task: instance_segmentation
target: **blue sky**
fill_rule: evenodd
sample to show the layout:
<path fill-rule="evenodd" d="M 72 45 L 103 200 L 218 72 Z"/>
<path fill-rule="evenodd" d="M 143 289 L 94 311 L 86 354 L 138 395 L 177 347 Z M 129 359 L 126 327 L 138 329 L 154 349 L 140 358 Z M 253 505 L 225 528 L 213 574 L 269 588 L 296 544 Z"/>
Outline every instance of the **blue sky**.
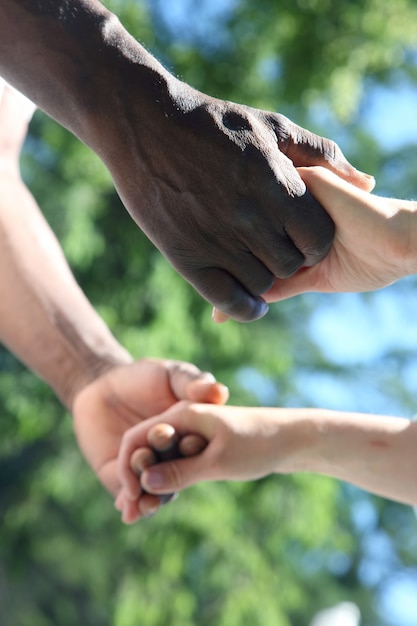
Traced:
<path fill-rule="evenodd" d="M 380 144 L 385 148 L 391 150 L 397 149 L 408 143 L 417 142 L 417 87 L 410 82 L 404 80 L 392 87 L 379 86 L 374 88 L 370 104 L 365 114 L 365 120 L 372 133 L 379 138 Z"/>
<path fill-rule="evenodd" d="M 317 307 L 309 322 L 312 335 L 329 361 L 336 364 L 349 365 L 352 369 L 366 365 L 370 370 L 387 351 L 404 348 L 415 351 L 416 358 L 410 360 L 402 375 L 411 395 L 415 393 L 417 377 L 417 303 L 415 279 L 405 279 L 398 285 L 383 290 L 365 298 L 360 295 L 348 294 L 316 297 Z M 391 87 L 374 87 L 364 115 L 365 124 L 385 150 L 397 150 L 408 144 L 415 143 L 417 148 L 417 87 L 404 79 Z M 367 555 L 364 561 L 364 581 L 385 576 L 384 593 L 380 599 L 379 611 L 390 619 L 393 626 L 417 626 L 417 574 L 411 571 L 393 575 L 386 568 L 391 558 L 391 547 L 385 539 L 370 532 L 368 545 L 363 547 Z M 299 382 L 317 405 L 326 406 L 342 410 L 387 413 L 395 412 L 398 408 L 396 402 L 388 398 L 376 379 L 374 388 L 353 389 L 342 381 L 328 380 L 325 376 L 320 379 L 315 379 L 309 376 Z M 172 0 L 166 7 L 173 19 L 173 29 L 179 28 L 181 33 L 192 8 L 196 9 L 197 3 L 191 0 Z M 268 387 L 268 382 L 248 368 L 240 373 L 267 399 L 274 396 L 273 386 Z M 233 1 L 206 0 L 198 6 L 206 12 L 207 17 L 216 17 L 232 5 Z M 352 515 L 357 517 L 357 524 L 363 524 L 375 514 L 371 501 L 358 499 L 362 504 Z M 387 184 L 377 179 L 376 193 Z M 202 23 L 202 28 L 208 27 L 209 19 Z M 415 195 L 417 199 L 417 173 Z"/>
<path fill-rule="evenodd" d="M 414 277 L 366 297 L 356 294 L 342 294 L 335 296 L 324 296 L 310 321 L 311 333 L 329 361 L 337 364 L 355 367 L 375 363 L 389 350 L 406 349 L 415 353 L 403 375 L 405 384 L 416 397 L 415 410 L 417 414 L 417 308 L 416 283 Z M 392 560 L 389 542 L 370 533 L 368 546 L 363 546 L 368 555 L 364 560 L 364 576 L 384 581 L 378 609 L 395 626 L 417 626 L 417 574 L 416 569 L 393 573 L 387 570 L 387 564 Z M 384 149 L 395 150 L 414 142 L 417 150 L 417 86 L 403 84 L 394 89 L 380 87 L 376 89 L 366 116 L 368 127 L 379 140 Z M 312 379 L 303 381 L 306 386 L 310 384 L 312 396 L 318 405 L 338 409 L 392 414 L 396 407 L 381 389 L 358 394 L 347 385 L 333 381 L 327 385 L 325 378 L 320 386 Z M 355 512 L 363 524 L 369 515 L 373 516 L 373 505 L 368 501 L 367 509 Z M 417 198 L 417 173 L 414 198 Z M 374 193 L 378 193 L 378 182 Z M 412 417 L 411 413 L 402 416 Z"/>

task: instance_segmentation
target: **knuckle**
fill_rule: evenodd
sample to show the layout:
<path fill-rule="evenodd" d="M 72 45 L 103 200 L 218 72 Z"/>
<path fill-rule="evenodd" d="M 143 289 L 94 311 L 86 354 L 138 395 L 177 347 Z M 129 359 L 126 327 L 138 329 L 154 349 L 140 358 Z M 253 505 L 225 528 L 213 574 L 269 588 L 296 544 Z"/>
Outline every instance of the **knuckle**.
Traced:
<path fill-rule="evenodd" d="M 335 164 L 341 161 L 344 161 L 344 157 L 342 152 L 338 145 L 332 140 L 324 138 L 322 141 L 322 153 L 325 160 L 327 162 L 330 164 Z"/>
<path fill-rule="evenodd" d="M 272 114 L 269 120 L 273 128 L 278 144 L 280 150 L 283 154 L 287 153 L 292 135 L 293 135 L 295 126 L 288 118 L 281 114 Z"/>
<path fill-rule="evenodd" d="M 317 264 L 325 258 L 331 247 L 334 235 L 334 226 L 333 222 L 330 222 L 329 228 L 322 231 L 316 237 L 312 237 L 306 240 L 302 246 L 305 259 L 305 265 L 310 266 Z"/>
<path fill-rule="evenodd" d="M 167 367 L 167 369 L 171 385 L 172 388 L 176 388 L 181 381 L 184 380 L 187 382 L 190 380 L 193 380 L 201 376 L 201 372 L 199 368 L 195 365 L 189 362 L 185 362 L 173 361 Z"/>
<path fill-rule="evenodd" d="M 279 261 L 278 268 L 276 271 L 276 277 L 281 279 L 285 279 L 290 277 L 304 264 L 304 255 L 300 254 L 291 258 L 288 257 Z"/>
<path fill-rule="evenodd" d="M 239 107 L 233 106 L 225 111 L 222 116 L 222 123 L 228 130 L 240 132 L 245 131 L 252 131 L 253 129 L 252 125 L 247 113 L 243 107 Z"/>

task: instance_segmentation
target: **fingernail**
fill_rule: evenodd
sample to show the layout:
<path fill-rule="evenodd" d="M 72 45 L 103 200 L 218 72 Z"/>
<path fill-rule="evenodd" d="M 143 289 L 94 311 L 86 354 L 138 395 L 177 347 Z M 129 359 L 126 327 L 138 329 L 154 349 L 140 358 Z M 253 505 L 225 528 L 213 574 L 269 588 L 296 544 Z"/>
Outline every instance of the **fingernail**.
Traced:
<path fill-rule="evenodd" d="M 220 324 L 226 322 L 229 318 L 228 316 L 216 308 L 213 308 L 212 313 L 212 319 L 215 323 Z"/>
<path fill-rule="evenodd" d="M 121 512 L 121 519 L 122 523 L 129 525 L 130 523 L 130 521 L 128 520 L 127 509 L 127 508 L 128 507 L 124 506 Z"/>
<path fill-rule="evenodd" d="M 216 382 L 216 378 L 215 377 L 211 372 L 201 372 L 201 373 L 197 379 L 197 382 L 203 383 L 207 383 L 211 384 Z"/>
<path fill-rule="evenodd" d="M 154 516 L 157 512 L 159 508 L 158 504 L 157 506 L 146 509 L 142 514 L 143 517 L 146 518 L 150 518 Z"/>
<path fill-rule="evenodd" d="M 213 388 L 213 386 L 218 384 L 215 380 L 211 381 L 212 380 L 200 380 L 191 382 L 194 388 L 194 391 L 197 391 L 201 393 L 205 393 Z"/>
<path fill-rule="evenodd" d="M 139 487 L 136 489 L 128 488 L 126 491 L 126 495 L 128 499 L 132 501 L 136 501 L 138 498 L 140 494 L 140 487 Z"/>
<path fill-rule="evenodd" d="M 374 176 L 373 176 L 361 171 L 362 170 L 357 170 L 358 173 L 365 178 L 369 180 L 375 180 Z"/>
<path fill-rule="evenodd" d="M 363 185 L 365 189 L 365 191 L 369 192 L 373 191 L 376 185 L 376 179 L 371 175 L 361 172 L 359 172 L 362 177 L 364 181 Z"/>
<path fill-rule="evenodd" d="M 155 469 L 151 469 L 146 471 L 146 473 L 143 477 L 143 481 L 145 484 L 143 485 L 145 489 L 160 489 L 163 485 L 163 477 L 160 471 Z"/>
<path fill-rule="evenodd" d="M 260 298 L 259 300 L 259 304 L 257 309 L 256 316 L 254 319 L 259 319 L 267 314 L 269 310 L 269 305 L 264 300 Z"/>

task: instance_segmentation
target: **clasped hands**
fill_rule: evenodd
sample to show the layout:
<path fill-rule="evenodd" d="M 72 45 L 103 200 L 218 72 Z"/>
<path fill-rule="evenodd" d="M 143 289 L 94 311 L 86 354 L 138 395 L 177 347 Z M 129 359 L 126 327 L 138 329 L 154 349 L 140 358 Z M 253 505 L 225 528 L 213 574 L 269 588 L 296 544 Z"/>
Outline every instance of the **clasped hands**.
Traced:
<path fill-rule="evenodd" d="M 161 494 L 170 489 L 181 489 L 198 480 L 234 479 L 239 480 L 255 479 L 276 471 L 285 472 L 287 467 L 284 461 L 292 456 L 291 446 L 294 446 L 293 429 L 290 437 L 286 436 L 288 420 L 284 411 L 278 420 L 269 418 L 268 410 L 244 409 L 240 407 L 210 407 L 195 403 L 195 399 L 182 393 L 178 398 L 186 401 L 172 404 L 160 414 L 126 432 L 122 438 L 118 462 L 118 472 L 121 488 L 116 503 L 125 522 L 132 522 L 139 518 L 150 495 L 144 495 L 146 491 Z M 280 300 L 307 291 L 339 292 L 368 291 L 384 287 L 404 276 L 417 273 L 417 203 L 378 197 L 355 188 L 324 168 L 300 168 L 299 173 L 310 190 L 330 214 L 336 225 L 335 237 L 329 254 L 315 267 L 304 268 L 285 280 L 276 279 L 274 286 L 265 296 L 268 301 Z M 146 457 L 146 451 L 155 444 L 155 428 L 164 424 L 184 442 L 191 433 L 205 439 L 207 447 L 198 442 L 196 449 L 200 454 L 193 458 L 171 461 L 158 467 L 152 467 L 152 463 L 146 463 L 135 471 L 131 464 L 132 455 L 140 449 Z M 221 404 L 228 398 L 225 389 L 213 396 L 207 401 Z M 282 454 L 267 454 L 271 447 L 266 440 L 275 438 Z M 154 500 L 155 511 L 159 501 Z M 303 426 L 296 431 L 302 432 Z"/>
<path fill-rule="evenodd" d="M 75 434 L 83 455 L 103 485 L 115 498 L 119 496 L 117 503 L 124 509 L 124 521 L 131 521 L 155 512 L 160 502 L 158 497 L 145 494 L 138 488 L 137 498 L 124 501 L 122 485 L 117 470 L 117 461 L 120 445 L 124 434 L 134 427 L 176 405 L 182 400 L 198 402 L 224 404 L 228 397 L 228 390 L 224 385 L 217 383 L 211 374 L 201 371 L 191 363 L 154 359 L 142 359 L 129 364 L 115 367 L 97 378 L 78 393 L 72 407 Z"/>

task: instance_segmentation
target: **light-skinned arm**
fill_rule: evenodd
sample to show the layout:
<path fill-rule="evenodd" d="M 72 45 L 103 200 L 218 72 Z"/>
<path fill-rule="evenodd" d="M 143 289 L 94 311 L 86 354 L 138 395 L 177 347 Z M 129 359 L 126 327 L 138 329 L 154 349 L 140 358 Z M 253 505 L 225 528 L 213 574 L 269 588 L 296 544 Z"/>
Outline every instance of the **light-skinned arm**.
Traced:
<path fill-rule="evenodd" d="M 66 407 L 71 409 L 74 398 L 78 390 L 115 365 L 131 363 L 133 359 L 119 344 L 88 301 L 73 277 L 59 244 L 42 214 L 35 200 L 21 179 L 19 167 L 20 148 L 26 136 L 27 120 L 22 116 L 20 95 L 6 87 L 0 99 L 0 287 L 2 295 L 0 299 L 0 338 L 25 364 L 46 380 Z"/>
<path fill-rule="evenodd" d="M 200 481 L 217 480 L 253 480 L 272 474 L 285 474 L 303 472 L 327 475 L 353 484 L 369 492 L 407 504 L 417 505 L 417 454 L 417 423 L 403 418 L 315 409 L 256 408 L 229 406 L 220 407 L 182 402 L 162 414 L 126 432 L 120 448 L 119 473 L 127 497 L 135 499 L 137 491 L 137 478 L 129 468 L 129 459 L 136 449 L 148 446 L 155 426 L 162 423 L 172 426 L 180 437 L 194 432 L 207 440 L 207 447 L 195 457 L 175 460 L 146 468 L 141 475 L 141 486 L 149 492 L 159 494 L 173 490 L 178 491 Z"/>
<path fill-rule="evenodd" d="M 191 364 L 166 360 L 146 359 L 135 361 L 114 337 L 87 299 L 73 277 L 59 244 L 33 198 L 21 179 L 19 171 L 19 153 L 27 128 L 27 118 L 22 113 L 21 96 L 7 87 L 0 97 L 0 340 L 24 363 L 46 381 L 74 417 L 74 428 L 82 453 L 105 487 L 116 497 L 120 489 L 116 468 L 117 455 L 123 433 L 138 422 L 166 409 L 181 399 L 210 402 L 224 402 L 227 398 L 227 390 L 210 376 Z M 145 495 L 134 504 L 137 517 L 153 511 L 159 506 L 159 498 Z"/>
<path fill-rule="evenodd" d="M 267 305 L 261 295 L 271 287 L 274 277 L 287 278 L 303 265 L 312 266 L 328 253 L 334 233 L 333 222 L 308 191 L 294 166 L 323 165 L 363 189 L 370 190 L 374 181 L 352 168 L 334 142 L 316 136 L 294 124 L 284 116 L 217 99 L 196 90 L 172 75 L 127 32 L 116 17 L 97 0 L 3 0 L 0 5 L 0 74 L 98 154 L 109 169 L 123 203 L 135 221 L 174 266 L 196 289 L 201 295 L 223 312 L 240 321 L 255 319 L 266 313 Z"/>

